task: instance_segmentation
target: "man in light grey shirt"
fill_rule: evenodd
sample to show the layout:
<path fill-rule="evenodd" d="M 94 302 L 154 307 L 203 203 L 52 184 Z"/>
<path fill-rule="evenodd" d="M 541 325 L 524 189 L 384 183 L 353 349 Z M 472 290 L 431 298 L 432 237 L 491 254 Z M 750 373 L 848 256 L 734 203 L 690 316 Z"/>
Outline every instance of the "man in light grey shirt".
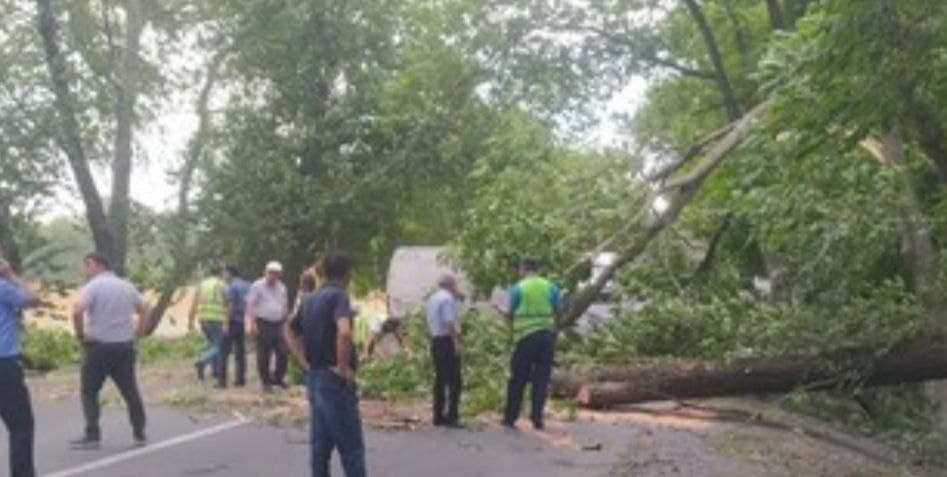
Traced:
<path fill-rule="evenodd" d="M 85 257 L 83 264 L 87 282 L 80 292 L 74 308 L 73 321 L 76 336 L 84 348 L 84 357 L 81 370 L 81 400 L 86 423 L 84 435 L 71 443 L 78 448 L 97 448 L 101 438 L 99 423 L 100 408 L 98 396 L 106 378 L 111 376 L 126 403 L 136 445 L 145 444 L 145 413 L 135 374 L 135 341 L 138 336 L 144 336 L 149 328 L 149 307 L 134 285 L 112 273 L 108 259 L 104 255 L 93 253 Z M 137 312 L 139 318 L 136 325 L 134 316 Z"/>
<path fill-rule="evenodd" d="M 460 352 L 460 339 L 461 325 L 457 302 L 458 286 L 456 278 L 452 275 L 446 273 L 438 282 L 439 289 L 429 298 L 426 308 L 426 316 L 431 339 L 432 360 L 435 366 L 435 377 L 433 403 L 433 422 L 435 426 L 461 427 L 459 421 L 459 405 L 462 383 Z M 445 416 L 445 390 L 449 396 L 447 412 Z"/>
<path fill-rule="evenodd" d="M 270 262 L 266 265 L 264 276 L 252 284 L 247 295 L 246 320 L 248 334 L 257 338 L 257 362 L 259 375 L 264 392 L 271 393 L 273 384 L 287 389 L 285 378 L 288 366 L 288 348 L 283 335 L 283 327 L 289 313 L 287 289 L 281 280 L 283 269 L 279 262 Z M 275 354 L 275 369 L 271 374 L 270 365 L 271 357 Z"/>

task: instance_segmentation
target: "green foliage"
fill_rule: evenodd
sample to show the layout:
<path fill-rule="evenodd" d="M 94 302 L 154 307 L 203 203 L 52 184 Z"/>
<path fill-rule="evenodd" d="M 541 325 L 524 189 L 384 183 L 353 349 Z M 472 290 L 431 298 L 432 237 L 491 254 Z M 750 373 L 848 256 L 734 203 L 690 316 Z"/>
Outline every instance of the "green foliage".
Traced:
<path fill-rule="evenodd" d="M 462 355 L 464 390 L 462 401 L 462 415 L 469 416 L 502 409 L 510 348 L 509 328 L 499 318 L 472 312 L 463 316 Z M 406 319 L 406 335 L 411 354 L 400 353 L 389 357 L 378 357 L 366 363 L 359 369 L 358 380 L 362 393 L 367 396 L 391 399 L 428 398 L 434 375 L 434 370 L 429 351 L 429 336 L 422 316 L 411 316 Z"/>
<path fill-rule="evenodd" d="M 192 360 L 200 354 L 205 344 L 204 338 L 198 334 L 189 334 L 182 337 L 172 338 L 151 337 L 139 341 L 137 347 L 137 359 L 140 364 L 147 364 L 165 360 L 183 359 L 188 361 Z"/>
<path fill-rule="evenodd" d="M 22 335 L 22 355 L 24 364 L 26 368 L 45 372 L 73 365 L 78 364 L 81 357 L 79 346 L 72 334 L 61 330 L 40 328 L 36 326 L 29 326 Z"/>

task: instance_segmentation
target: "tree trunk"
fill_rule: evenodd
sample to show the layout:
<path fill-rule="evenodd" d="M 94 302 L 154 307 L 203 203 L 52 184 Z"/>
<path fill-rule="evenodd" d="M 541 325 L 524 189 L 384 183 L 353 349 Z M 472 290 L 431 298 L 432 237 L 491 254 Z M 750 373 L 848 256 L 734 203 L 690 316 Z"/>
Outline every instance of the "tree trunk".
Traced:
<path fill-rule="evenodd" d="M 12 216 L 10 210 L 9 204 L 0 201 L 0 258 L 3 258 L 11 264 L 15 270 L 20 270 L 22 265 L 22 259 L 19 248 L 16 242 L 12 227 Z"/>
<path fill-rule="evenodd" d="M 766 0 L 767 10 L 769 15 L 770 23 L 774 31 L 775 30 L 785 30 L 787 26 L 782 6 L 779 0 Z"/>
<path fill-rule="evenodd" d="M 847 380 L 851 373 L 856 372 L 863 378 L 858 383 L 869 386 L 893 385 L 925 381 L 947 377 L 947 344 L 918 344 L 891 353 L 874 360 L 871 353 L 843 353 L 834 358 L 764 358 L 719 362 L 678 361 L 604 370 L 584 377 L 559 372 L 554 376 L 553 391 L 561 395 L 575 396 L 579 405 L 593 408 L 650 401 L 768 393 L 783 393 L 801 389 L 810 390 L 824 390 L 836 388 Z"/>
<path fill-rule="evenodd" d="M 129 219 L 131 206 L 130 193 L 130 184 L 132 169 L 134 124 L 136 116 L 135 111 L 138 95 L 138 70 L 137 65 L 140 48 L 140 38 L 145 25 L 140 0 L 128 0 L 125 9 L 125 39 L 120 58 L 115 86 L 116 127 L 112 165 L 112 188 L 109 210 L 109 221 L 115 241 L 115 254 L 112 258 L 115 271 L 122 276 L 126 268 L 128 245 L 127 241 Z"/>
<path fill-rule="evenodd" d="M 603 269 L 601 274 L 590 284 L 578 292 L 558 321 L 560 327 L 568 327 L 575 323 L 595 301 L 608 281 L 611 280 L 617 270 L 634 260 L 645 250 L 650 241 L 669 225 L 674 222 L 681 211 L 689 202 L 706 179 L 726 158 L 732 151 L 739 147 L 750 132 L 758 119 L 768 111 L 770 104 L 764 102 L 757 106 L 728 128 L 728 132 L 713 144 L 701 161 L 694 166 L 687 175 L 670 182 L 657 191 L 646 197 L 640 213 L 626 224 L 623 230 L 630 237 L 622 242 L 627 244 L 619 249 L 618 256 L 615 261 Z M 660 213 L 655 212 L 653 208 L 654 200 L 660 196 L 669 203 L 667 209 Z"/>
<path fill-rule="evenodd" d="M 735 121 L 740 118 L 742 111 L 726 70 L 717 40 L 701 8 L 697 3 L 697 0 L 682 0 L 689 11 L 691 16 L 696 24 L 704 41 L 709 57 L 715 73 L 715 79 L 723 99 L 724 106 L 730 121 Z"/>
<path fill-rule="evenodd" d="M 212 60 L 208 67 L 204 83 L 199 95 L 196 107 L 198 118 L 198 128 L 191 139 L 180 171 L 177 209 L 174 226 L 173 240 L 178 248 L 172 259 L 171 271 L 163 282 L 158 300 L 152 311 L 151 330 L 157 327 L 171 303 L 175 292 L 191 274 L 196 266 L 189 233 L 191 220 L 190 213 L 190 192 L 194 177 L 199 165 L 211 126 L 211 121 L 209 105 L 211 93 L 218 76 L 219 69 L 228 51 L 220 51 Z"/>
<path fill-rule="evenodd" d="M 97 250 L 113 260 L 118 256 L 114 236 L 110 228 L 98 190 L 91 172 L 88 160 L 83 146 L 75 110 L 75 102 L 69 87 L 68 74 L 65 60 L 62 55 L 57 38 L 59 27 L 49 0 L 36 0 L 38 30 L 43 42 L 46 63 L 50 78 L 57 116 L 57 129 L 56 140 L 66 155 L 85 205 L 87 221 L 92 232 L 93 240 Z"/>

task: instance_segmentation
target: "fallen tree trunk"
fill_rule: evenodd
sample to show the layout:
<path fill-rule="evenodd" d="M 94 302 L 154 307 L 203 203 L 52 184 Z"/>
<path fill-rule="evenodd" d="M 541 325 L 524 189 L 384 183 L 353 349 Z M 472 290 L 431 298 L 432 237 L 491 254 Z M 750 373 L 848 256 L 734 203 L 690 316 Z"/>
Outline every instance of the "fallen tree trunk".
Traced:
<path fill-rule="evenodd" d="M 903 348 L 876 359 L 865 353 L 844 353 L 832 358 L 797 357 L 746 359 L 716 362 L 688 361 L 661 362 L 632 366 L 601 369 L 583 377 L 572 373 L 557 373 L 553 380 L 553 391 L 559 395 L 574 396 L 580 406 L 596 408 L 650 401 L 770 393 L 782 393 L 801 389 L 810 390 L 832 389 L 847 381 L 868 386 L 878 386 L 902 384 L 947 378 L 947 343 L 916 345 Z"/>

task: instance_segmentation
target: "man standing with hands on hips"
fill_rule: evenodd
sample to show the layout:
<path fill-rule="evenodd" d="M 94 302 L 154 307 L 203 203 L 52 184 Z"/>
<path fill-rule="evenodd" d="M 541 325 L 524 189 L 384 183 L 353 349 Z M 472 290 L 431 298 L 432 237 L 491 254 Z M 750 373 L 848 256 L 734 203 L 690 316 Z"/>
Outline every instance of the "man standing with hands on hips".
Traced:
<path fill-rule="evenodd" d="M 330 253 L 323 259 L 326 282 L 319 290 L 307 296 L 286 331 L 287 340 L 294 355 L 307 372 L 311 417 L 310 429 L 311 461 L 311 476 L 316 477 L 328 477 L 332 451 L 338 448 L 346 477 L 362 477 L 366 476 L 365 451 L 361 420 L 354 379 L 356 354 L 352 341 L 352 322 L 354 315 L 347 289 L 349 283 L 351 265 L 348 257 L 340 253 Z"/>
<path fill-rule="evenodd" d="M 20 339 L 19 334 L 21 311 L 24 307 L 37 304 L 37 297 L 16 274 L 10 264 L 0 255 L 0 416 L 9 433 L 9 469 L 11 477 L 34 477 L 35 473 L 33 456 L 34 436 L 34 422 L 29 392 L 26 386 L 23 372 L 20 362 Z"/>
<path fill-rule="evenodd" d="M 83 265 L 87 283 L 80 291 L 73 311 L 73 322 L 76 336 L 84 348 L 84 357 L 81 369 L 81 402 L 86 422 L 85 435 L 71 443 L 78 448 L 97 448 L 101 439 L 99 423 L 100 410 L 99 393 L 107 377 L 111 377 L 125 401 L 132 426 L 134 442 L 138 445 L 145 445 L 145 412 L 137 382 L 135 367 L 135 341 L 149 330 L 149 307 L 135 286 L 112 273 L 109 259 L 98 253 L 91 253 L 84 258 Z M 139 317 L 136 325 L 134 318 L 136 311 Z"/>
<path fill-rule="evenodd" d="M 257 349 L 257 361 L 259 376 L 264 392 L 272 392 L 272 385 L 288 388 L 285 380 L 288 364 L 287 346 L 283 336 L 283 327 L 289 314 L 287 289 L 281 280 L 283 268 L 279 262 L 271 261 L 266 265 L 264 276 L 253 283 L 247 294 L 246 322 L 248 334 L 256 337 Z M 275 355 L 275 370 L 271 371 L 270 362 Z"/>

